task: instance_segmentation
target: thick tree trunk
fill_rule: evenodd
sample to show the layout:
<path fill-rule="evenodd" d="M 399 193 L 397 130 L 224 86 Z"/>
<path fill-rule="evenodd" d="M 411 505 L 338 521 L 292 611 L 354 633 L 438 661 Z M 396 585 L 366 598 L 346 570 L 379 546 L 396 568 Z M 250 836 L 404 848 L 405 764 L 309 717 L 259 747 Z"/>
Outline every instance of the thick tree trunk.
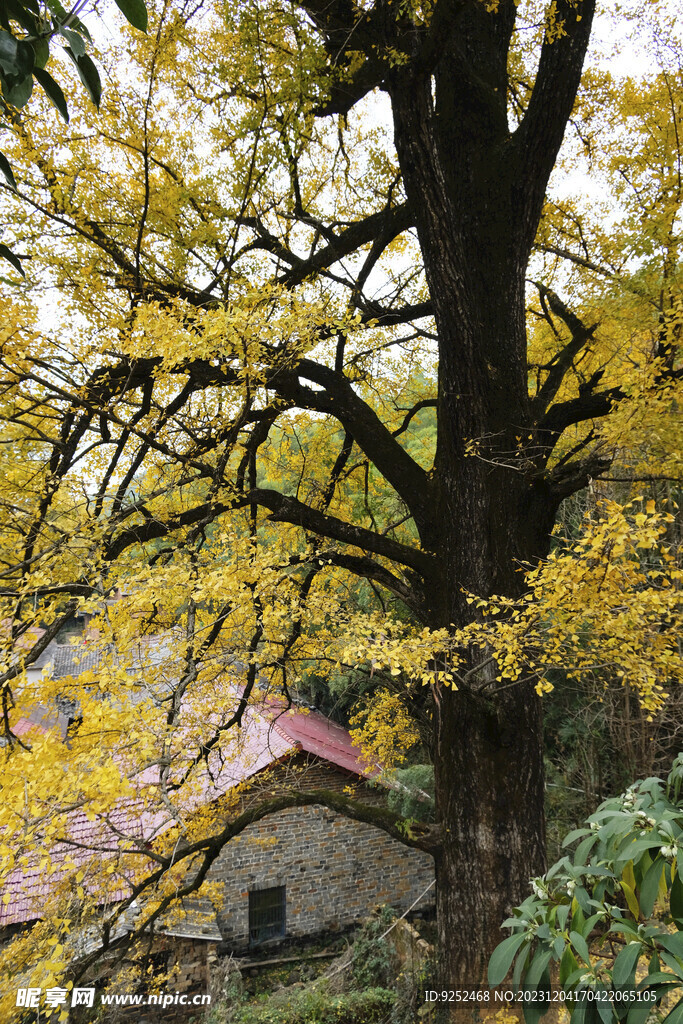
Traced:
<path fill-rule="evenodd" d="M 423 529 L 423 544 L 438 554 L 443 575 L 430 587 L 432 624 L 461 627 L 473 618 L 468 596 L 519 595 L 523 585 L 523 567 L 546 554 L 555 508 L 536 472 L 530 440 L 534 432 L 528 402 L 524 294 L 529 235 L 516 204 L 514 166 L 505 166 L 505 143 L 475 134 L 461 136 L 461 148 L 440 135 L 443 126 L 428 82 L 396 83 L 392 95 L 397 145 L 408 196 L 413 204 L 439 336 L 438 438 L 434 482 L 438 498 L 433 530 Z M 543 870 L 545 861 L 542 718 L 533 680 L 499 688 L 492 663 L 458 691 L 440 689 L 436 696 L 434 752 L 437 810 L 443 829 L 443 847 L 436 863 L 440 986 L 464 989 L 485 983 L 489 955 L 503 937 L 501 922 L 528 895 L 530 878 Z M 483 658 L 480 651 L 464 653 L 470 667 Z M 497 124 L 490 129 L 504 139 L 508 126 Z M 461 105 L 457 112 L 461 128 L 469 112 Z"/>
<path fill-rule="evenodd" d="M 543 770 L 540 699 L 527 686 L 515 687 L 494 701 L 467 693 L 444 691 L 440 696 L 435 764 L 438 815 L 444 826 L 442 850 L 436 861 L 440 987 L 464 989 L 486 983 L 486 969 L 490 953 L 506 934 L 499 927 L 514 905 L 529 896 L 529 879 L 544 868 Z"/>
<path fill-rule="evenodd" d="M 518 131 L 510 132 L 506 109 L 508 49 L 515 22 L 516 4 L 503 0 L 490 18 L 484 4 L 470 3 L 455 10 L 443 3 L 432 66 L 416 36 L 413 63 L 390 74 L 385 82 L 392 100 L 396 146 L 408 200 L 414 215 L 436 322 L 439 348 L 438 435 L 434 472 L 436 507 L 432 521 L 419 524 L 423 546 L 437 555 L 441 574 L 427 589 L 432 601 L 427 615 L 434 626 L 463 627 L 474 612 L 467 596 L 520 595 L 524 568 L 546 555 L 558 502 L 541 476 L 552 440 L 536 433 L 528 396 L 525 311 L 525 276 L 547 183 L 575 97 L 590 29 L 592 0 L 577 6 L 560 0 L 566 32 L 561 41 L 544 45 L 529 113 Z M 441 689 L 436 695 L 434 751 L 437 810 L 445 839 L 436 863 L 440 983 L 446 987 L 463 988 L 484 983 L 489 954 L 504 936 L 499 928 L 514 904 L 528 896 L 530 878 L 544 869 L 544 798 L 541 706 L 531 678 L 511 685 L 496 680 L 494 663 L 488 663 L 457 691 Z M 468 670 L 483 660 L 481 651 L 463 652 Z"/>

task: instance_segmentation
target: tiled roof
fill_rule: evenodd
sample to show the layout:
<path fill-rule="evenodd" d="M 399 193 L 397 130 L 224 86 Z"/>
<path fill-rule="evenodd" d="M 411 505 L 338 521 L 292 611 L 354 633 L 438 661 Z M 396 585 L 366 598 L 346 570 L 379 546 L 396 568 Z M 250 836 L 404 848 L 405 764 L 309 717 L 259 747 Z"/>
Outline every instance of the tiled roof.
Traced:
<path fill-rule="evenodd" d="M 188 811 L 213 802 L 236 786 L 295 751 L 303 751 L 324 759 L 342 770 L 364 777 L 374 774 L 363 765 L 359 749 L 355 748 L 348 733 L 315 710 L 287 709 L 278 701 L 266 700 L 259 706 L 246 708 L 241 729 L 233 730 L 229 756 L 223 758 L 217 750 L 212 752 L 192 791 L 184 800 L 184 808 Z M 58 866 L 57 871 L 48 877 L 35 863 L 14 870 L 3 888 L 3 893 L 11 897 L 8 903 L 0 900 L 0 926 L 31 921 L 40 917 L 41 903 L 59 881 L 73 869 L 58 865 L 69 857 L 76 866 L 86 865 L 96 850 L 109 846 L 112 858 L 122 847 L 121 834 L 135 837 L 137 847 L 143 849 L 168 829 L 177 824 L 169 812 L 157 805 L 152 810 L 140 801 L 127 799 L 106 817 L 89 821 L 81 811 L 70 814 L 66 843 L 53 851 L 52 859 Z M 216 712 L 215 726 L 229 720 L 242 692 L 237 686 L 228 686 L 223 693 L 222 710 Z M 136 778 L 139 785 L 154 785 L 158 778 L 158 768 L 149 768 Z M 127 897 L 127 892 L 123 889 L 108 894 L 110 905 Z M 191 705 L 185 708 L 189 729 L 192 724 Z"/>
<path fill-rule="evenodd" d="M 24 736 L 31 730 L 38 729 L 41 733 L 57 727 L 64 739 L 69 720 L 57 710 L 52 710 L 41 704 L 35 704 L 27 714 L 14 722 L 11 729 L 15 735 L 20 737 Z M 0 737 L 0 745 L 5 745 L 6 741 L 4 737 Z"/>
<path fill-rule="evenodd" d="M 212 942 L 222 942 L 222 935 L 218 927 L 215 909 L 208 899 L 186 898 L 169 914 L 157 920 L 155 928 L 158 935 L 196 939 Z M 97 950 L 101 942 L 101 932 L 95 925 L 90 925 L 85 928 L 75 929 L 68 938 L 71 959 L 78 959 Z M 110 943 L 135 930 L 140 909 L 135 900 L 124 912 L 113 926 L 109 936 Z"/>
<path fill-rule="evenodd" d="M 158 933 L 171 936 L 199 939 L 207 941 L 221 942 L 223 937 L 218 927 L 215 909 L 208 899 L 183 899 L 181 906 L 158 924 Z"/>
<path fill-rule="evenodd" d="M 108 821 L 98 817 L 91 822 L 82 811 L 72 812 L 69 817 L 68 842 L 57 845 L 52 852 L 52 861 L 56 869 L 49 872 L 30 857 L 26 866 L 18 867 L 10 874 L 2 889 L 3 895 L 10 895 L 9 903 L 0 902 L 0 926 L 31 921 L 40 917 L 42 902 L 53 893 L 56 886 L 73 871 L 82 867 L 85 871 L 97 847 L 113 848 L 115 854 L 119 832 L 136 837 L 138 846 L 143 848 L 173 823 L 167 814 L 141 814 L 133 801 L 121 802 L 121 807 L 107 816 Z M 116 903 L 126 898 L 130 893 L 123 889 L 108 892 L 108 903 Z M 83 884 L 87 887 L 87 879 Z"/>
<path fill-rule="evenodd" d="M 56 680 L 68 676 L 77 676 L 82 673 L 96 668 L 100 660 L 100 651 L 92 645 L 81 643 L 75 644 L 55 645 L 53 676 Z"/>
<path fill-rule="evenodd" d="M 41 669 L 52 663 L 56 652 L 59 646 L 55 640 L 52 640 L 34 662 L 33 662 L 27 667 L 30 669 Z"/>
<path fill-rule="evenodd" d="M 274 726 L 292 742 L 308 753 L 318 756 L 345 770 L 364 777 L 370 777 L 376 773 L 363 762 L 360 751 L 353 743 L 347 730 L 328 719 L 316 710 L 299 710 L 293 707 L 290 711 L 279 710 L 277 704 L 270 706 L 275 715 Z"/>

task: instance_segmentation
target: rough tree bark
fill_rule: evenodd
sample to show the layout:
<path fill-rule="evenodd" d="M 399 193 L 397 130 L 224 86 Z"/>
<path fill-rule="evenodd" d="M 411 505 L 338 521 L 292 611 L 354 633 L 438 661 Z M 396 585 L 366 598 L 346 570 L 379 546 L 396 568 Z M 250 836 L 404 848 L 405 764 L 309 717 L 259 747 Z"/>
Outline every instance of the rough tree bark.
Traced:
<path fill-rule="evenodd" d="M 517 8 L 511 0 L 490 14 L 480 2 L 439 4 L 433 19 L 439 35 L 430 54 L 424 39 L 409 39 L 412 61 L 390 74 L 385 84 L 392 101 L 396 145 L 408 200 L 414 214 L 439 336 L 438 444 L 434 470 L 435 518 L 423 531 L 423 546 L 439 555 L 442 576 L 429 591 L 436 596 L 429 613 L 432 624 L 463 626 L 472 616 L 465 592 L 519 594 L 522 567 L 545 555 L 560 494 L 539 471 L 549 443 L 534 416 L 528 399 L 524 297 L 526 269 L 546 187 L 577 90 L 593 12 L 591 0 L 557 5 L 567 34 L 544 46 L 531 102 L 519 129 L 509 131 L 506 108 L 508 51 Z M 481 691 L 438 693 L 434 752 L 438 816 L 444 826 L 442 847 L 436 861 L 441 980 L 461 988 L 484 980 L 487 957 L 500 939 L 500 923 L 512 905 L 528 894 L 529 878 L 544 866 L 543 770 L 541 710 L 531 680 L 502 693 L 484 676 Z"/>

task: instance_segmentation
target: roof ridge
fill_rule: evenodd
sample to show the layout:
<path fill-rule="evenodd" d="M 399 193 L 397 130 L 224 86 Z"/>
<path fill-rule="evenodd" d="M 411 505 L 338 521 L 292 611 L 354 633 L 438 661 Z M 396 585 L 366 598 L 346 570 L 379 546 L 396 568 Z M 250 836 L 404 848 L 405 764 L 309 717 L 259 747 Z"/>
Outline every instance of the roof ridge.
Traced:
<path fill-rule="evenodd" d="M 300 741 L 294 739 L 280 723 L 279 719 L 289 712 L 292 708 L 287 708 L 280 711 L 271 721 L 271 726 L 284 741 L 291 743 L 298 749 L 302 749 L 302 745 Z"/>

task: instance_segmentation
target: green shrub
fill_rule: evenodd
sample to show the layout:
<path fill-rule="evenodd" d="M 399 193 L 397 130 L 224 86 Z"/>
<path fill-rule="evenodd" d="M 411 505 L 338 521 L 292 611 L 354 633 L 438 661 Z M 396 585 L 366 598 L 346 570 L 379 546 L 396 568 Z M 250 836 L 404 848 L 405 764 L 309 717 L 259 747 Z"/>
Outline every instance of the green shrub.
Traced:
<path fill-rule="evenodd" d="M 323 990 L 301 990 L 281 996 L 272 996 L 264 1005 L 243 1007 L 231 1019 L 231 1024 L 379 1024 L 386 1019 L 394 1004 L 395 994 L 381 987 L 364 990 L 334 997 Z"/>
<path fill-rule="evenodd" d="M 571 996 L 567 1003 L 573 1024 L 585 1024 L 589 1015 L 607 1024 L 616 1019 L 631 1024 L 644 1024 L 668 1014 L 668 1024 L 683 1024 L 683 754 L 678 755 L 666 783 L 655 777 L 633 784 L 621 795 L 603 802 L 584 827 L 568 833 L 564 847 L 576 846 L 571 855 L 563 857 L 545 875 L 532 881 L 533 892 L 503 925 L 513 933 L 496 948 L 489 963 L 489 984 L 501 984 L 512 967 L 512 988 L 522 985 L 539 993 L 549 990 L 553 964 L 557 965 L 559 988 Z M 547 1000 L 524 1005 L 526 1024 L 534 1024 L 552 1006 Z"/>
<path fill-rule="evenodd" d="M 395 956 L 392 949 L 385 939 L 381 937 L 390 926 L 395 916 L 391 908 L 383 906 L 377 915 L 364 923 L 354 940 L 351 973 L 356 987 L 361 990 L 376 986 L 386 986 L 395 980 Z"/>
<path fill-rule="evenodd" d="M 397 789 L 390 790 L 388 796 L 388 804 L 390 809 L 399 814 L 404 818 L 410 818 L 422 821 L 433 821 L 435 817 L 435 806 L 434 802 L 435 788 L 434 769 L 432 764 L 416 764 L 400 769 L 396 769 L 392 774 L 392 780 L 399 785 Z"/>

